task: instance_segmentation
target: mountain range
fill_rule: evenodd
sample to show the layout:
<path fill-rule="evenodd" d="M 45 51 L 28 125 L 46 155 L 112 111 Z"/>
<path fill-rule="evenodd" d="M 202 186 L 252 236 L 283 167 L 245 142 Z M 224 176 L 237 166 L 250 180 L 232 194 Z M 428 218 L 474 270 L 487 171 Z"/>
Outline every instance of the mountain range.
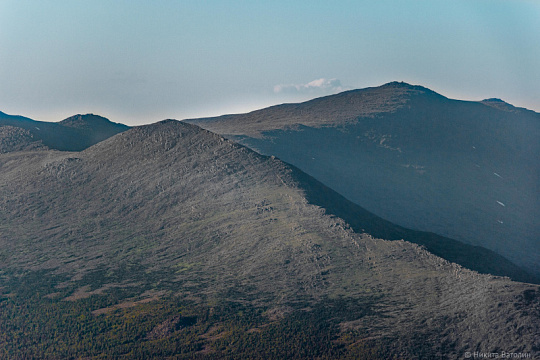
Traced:
<path fill-rule="evenodd" d="M 488 248 L 504 256 L 536 276 L 540 276 L 540 200 L 539 195 L 540 161 L 540 114 L 510 105 L 498 99 L 488 99 L 480 102 L 453 100 L 420 86 L 394 82 L 379 87 L 348 91 L 298 104 L 284 104 L 248 113 L 187 121 L 223 135 L 266 155 L 273 155 L 298 167 L 355 203 L 391 222 L 407 228 L 431 232 L 463 242 Z"/>
<path fill-rule="evenodd" d="M 274 156 L 262 155 L 233 140 L 217 134 L 185 122 L 167 120 L 155 124 L 123 129 L 116 134 L 89 146 L 72 143 L 78 150 L 66 151 L 13 123 L 0 127 L 5 151 L 0 156 L 0 358 L 108 358 L 239 359 L 318 358 L 322 359 L 459 358 L 475 353 L 536 354 L 540 351 L 540 286 L 493 275 L 506 275 L 526 282 L 535 278 L 495 252 L 431 233 L 408 229 L 384 220 L 344 197 L 312 175 Z M 234 140 L 259 139 L 264 144 L 267 130 L 251 132 Z M 90 117 L 84 125 L 93 130 L 93 120 L 118 129 L 113 123 Z M 394 106 L 401 101 L 381 97 L 379 106 Z M 309 125 L 292 125 L 292 132 Z M 74 116 L 75 123 L 86 117 Z"/>

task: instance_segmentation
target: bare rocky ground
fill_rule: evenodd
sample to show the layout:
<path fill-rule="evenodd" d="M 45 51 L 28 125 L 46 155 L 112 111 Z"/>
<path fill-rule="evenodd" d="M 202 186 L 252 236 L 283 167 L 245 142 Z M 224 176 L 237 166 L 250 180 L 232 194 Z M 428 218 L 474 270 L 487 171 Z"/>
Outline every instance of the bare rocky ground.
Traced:
<path fill-rule="evenodd" d="M 392 354 L 404 358 L 463 358 L 465 352 L 523 352 L 537 356 L 540 349 L 540 288 L 536 285 L 514 282 L 506 278 L 479 274 L 433 255 L 420 246 L 408 242 L 377 239 L 366 233 L 354 232 L 345 221 L 327 213 L 325 209 L 309 203 L 296 170 L 276 158 L 262 156 L 244 147 L 195 126 L 175 121 L 166 121 L 131 129 L 80 152 L 38 151 L 14 152 L 0 155 L 0 287 L 25 274 L 44 271 L 44 279 L 53 279 L 51 292 L 40 295 L 48 299 L 64 289 L 71 289 L 69 296 L 104 296 L 118 288 L 130 288 L 130 303 L 167 294 L 204 304 L 225 300 L 265 310 L 269 320 L 284 319 L 299 311 L 306 312 L 331 299 L 345 299 L 353 303 L 369 303 L 370 311 L 340 321 L 341 332 L 356 331 L 361 343 L 381 341 L 392 346 Z M 146 340 L 161 338 L 176 330 L 181 323 L 176 314 L 147 334 Z M 16 287 L 1 293 L 7 299 L 16 295 Z M 206 337 L 218 342 L 223 333 Z"/>

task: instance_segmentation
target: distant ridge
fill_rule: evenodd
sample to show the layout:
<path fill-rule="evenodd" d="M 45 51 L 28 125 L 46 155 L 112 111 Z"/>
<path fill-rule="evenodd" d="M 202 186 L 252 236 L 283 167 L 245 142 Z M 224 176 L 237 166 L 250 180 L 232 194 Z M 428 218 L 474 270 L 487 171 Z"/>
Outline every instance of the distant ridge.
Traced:
<path fill-rule="evenodd" d="M 211 118 L 190 119 L 184 120 L 199 125 L 221 134 L 234 135 L 245 135 L 253 137 L 260 137 L 262 132 L 275 130 L 286 129 L 297 126 L 307 126 L 316 128 L 332 126 L 342 126 L 353 124 L 360 118 L 365 117 L 372 118 L 383 113 L 392 113 L 405 106 L 411 97 L 418 96 L 423 94 L 428 95 L 435 99 L 446 99 L 445 97 L 425 87 L 396 81 L 385 84 L 381 86 L 345 91 L 338 94 L 316 98 L 302 103 L 289 103 L 278 105 L 244 114 L 225 115 Z"/>
<path fill-rule="evenodd" d="M 65 151 L 81 151 L 107 138 L 130 128 L 126 125 L 114 123 L 103 117 L 91 114 L 82 115 L 80 114 L 70 117 L 60 122 L 56 123 L 37 121 L 25 117 L 8 115 L 0 111 L 0 129 L 7 126 L 20 129 L 26 134 L 23 142 L 19 132 L 5 131 L 0 132 L 0 143 L 3 144 L 0 151 L 4 152 L 19 151 L 25 149 L 46 148 Z"/>
<path fill-rule="evenodd" d="M 117 125 L 121 125 L 123 124 L 113 123 L 108 119 L 99 115 L 95 115 L 90 113 L 91 114 L 78 114 L 67 118 L 59 122 L 60 125 L 77 128 L 86 128 L 107 127 L 112 124 Z"/>

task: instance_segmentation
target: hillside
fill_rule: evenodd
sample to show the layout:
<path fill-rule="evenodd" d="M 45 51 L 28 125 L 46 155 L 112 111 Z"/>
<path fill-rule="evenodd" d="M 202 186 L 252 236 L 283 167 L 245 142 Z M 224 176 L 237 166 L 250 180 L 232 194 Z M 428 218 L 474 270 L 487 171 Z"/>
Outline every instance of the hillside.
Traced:
<path fill-rule="evenodd" d="M 81 151 L 97 143 L 129 128 L 128 126 L 122 124 L 114 123 L 103 117 L 91 114 L 81 115 L 76 115 L 57 123 L 37 121 L 21 116 L 13 116 L 0 112 L 0 153 L 3 153 L 28 149 L 45 148 L 66 151 Z"/>
<path fill-rule="evenodd" d="M 474 245 L 483 246 L 495 251 L 536 275 L 540 275 L 540 247 L 538 241 L 540 237 L 540 201 L 539 194 L 540 114 L 512 106 L 498 99 L 490 99 L 480 102 L 452 100 L 423 87 L 400 83 L 390 83 L 380 87 L 349 91 L 297 104 L 285 104 L 245 114 L 223 116 L 215 118 L 186 120 L 239 142 L 267 155 L 274 155 L 306 172 L 355 203 L 391 222 L 407 228 L 431 232 Z"/>
<path fill-rule="evenodd" d="M 171 120 L 133 128 L 79 152 L 35 151 L 0 154 L 0 357 L 8 358 L 165 358 L 266 358 L 456 358 L 468 351 L 498 351 L 532 353 L 539 351 L 540 290 L 537 286 L 479 274 L 444 260 L 409 242 L 379 240 L 365 233 L 353 231 L 346 222 L 313 203 L 328 201 L 336 212 L 353 205 L 311 177 L 273 157 L 266 157 L 192 125 Z"/>

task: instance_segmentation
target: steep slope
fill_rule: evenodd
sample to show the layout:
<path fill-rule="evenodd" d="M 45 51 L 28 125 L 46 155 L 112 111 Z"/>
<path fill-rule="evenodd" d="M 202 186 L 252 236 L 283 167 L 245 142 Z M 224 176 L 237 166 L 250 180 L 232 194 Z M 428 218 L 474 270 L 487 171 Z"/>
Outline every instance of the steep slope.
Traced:
<path fill-rule="evenodd" d="M 20 116 L 13 116 L 0 112 L 0 152 L 8 152 L 34 148 L 47 148 L 65 151 L 80 151 L 129 128 L 125 125 L 111 122 L 107 119 L 93 114 L 81 115 L 76 115 L 66 119 L 58 123 L 54 123 L 37 121 Z"/>
<path fill-rule="evenodd" d="M 192 125 L 174 121 L 165 121 L 157 124 L 134 128 L 77 153 L 47 151 L 0 154 L 0 356 L 44 358 L 118 356 L 153 358 L 237 358 L 241 353 L 247 358 L 322 358 L 461 357 L 467 351 L 498 351 L 532 353 L 539 350 L 539 287 L 476 273 L 436 257 L 419 246 L 403 241 L 385 241 L 352 231 L 343 220 L 325 213 L 325 209 L 309 203 L 310 194 L 320 193 L 333 198 L 336 194 L 306 175 L 275 158 L 266 157 Z M 344 199 L 338 198 L 329 202 L 340 205 Z"/>
<path fill-rule="evenodd" d="M 224 135 L 267 155 L 274 155 L 298 167 L 354 202 L 389 221 L 408 228 L 428 231 L 493 250 L 538 276 L 540 272 L 540 246 L 538 242 L 540 235 L 540 202 L 539 194 L 540 114 L 512 106 L 496 99 L 474 102 L 451 100 L 426 88 L 400 83 L 391 83 L 380 87 L 350 91 L 298 104 L 287 104 L 244 114 L 188 121 Z"/>

